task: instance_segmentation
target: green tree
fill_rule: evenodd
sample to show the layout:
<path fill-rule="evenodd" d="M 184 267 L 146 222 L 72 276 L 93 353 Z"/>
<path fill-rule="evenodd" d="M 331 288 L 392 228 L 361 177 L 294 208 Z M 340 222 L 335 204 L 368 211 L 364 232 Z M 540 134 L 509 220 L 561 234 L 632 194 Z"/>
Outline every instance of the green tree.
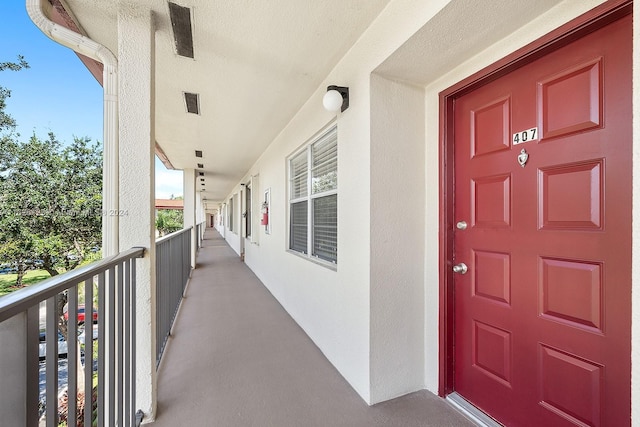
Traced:
<path fill-rule="evenodd" d="M 90 249 L 100 245 L 101 233 L 102 160 L 98 144 L 92 144 L 88 138 L 76 138 L 69 146 L 63 146 L 51 132 L 45 142 L 33 136 L 25 143 L 19 143 L 15 120 L 6 112 L 7 100 L 11 95 L 10 89 L 0 86 L 0 261 L 13 263 L 18 269 L 17 287 L 22 286 L 22 278 L 26 269 L 37 259 L 51 276 L 74 268 L 87 256 Z M 0 62 L 0 71 L 17 71 L 30 67 L 21 55 L 16 62 Z"/>
<path fill-rule="evenodd" d="M 157 210 L 156 221 L 156 227 L 160 234 L 161 235 L 165 235 L 183 229 L 183 210 L 167 209 Z"/>
<path fill-rule="evenodd" d="M 16 122 L 6 111 L 6 101 L 11 95 L 11 91 L 3 86 L 0 86 L 0 131 L 4 132 L 15 130 Z M 11 71 L 18 71 L 24 69 L 29 68 L 28 64 L 22 56 L 18 56 L 18 63 L 10 62 L 0 62 L 0 71 L 10 70 Z"/>
<path fill-rule="evenodd" d="M 52 276 L 73 269 L 86 259 L 92 250 L 101 244 L 102 157 L 98 144 L 92 144 L 88 138 L 77 138 L 68 146 L 63 146 L 51 132 L 45 142 L 33 136 L 25 143 L 14 142 L 11 138 L 0 138 L 0 152 L 5 153 L 0 160 L 1 175 L 0 184 L 0 260 L 9 261 L 18 268 L 15 288 L 22 287 L 25 271 L 36 262 Z M 66 337 L 67 325 L 63 315 L 63 309 L 68 297 L 65 292 L 58 297 L 57 314 L 60 332 Z"/>
<path fill-rule="evenodd" d="M 4 140 L 14 136 L 16 125 L 15 120 L 6 111 L 6 106 L 7 100 L 11 95 L 11 91 L 3 86 L 0 85 L 0 140 Z M 0 72 L 5 70 L 18 71 L 25 68 L 29 68 L 29 66 L 22 56 L 18 56 L 18 62 L 0 62 Z M 7 156 L 4 152 L 0 150 L 0 182 L 3 178 L 2 160 Z"/>
<path fill-rule="evenodd" d="M 44 142 L 34 135 L 25 143 L 20 143 L 7 138 L 0 139 L 0 150 L 4 155 L 0 162 L 0 167 L 3 171 L 0 183 L 0 196 L 2 200 L 0 220 L 0 259 L 11 262 L 18 267 L 17 287 L 21 287 L 23 274 L 35 259 L 42 263 L 42 268 L 52 276 L 73 269 L 86 258 L 92 250 L 101 244 L 102 159 L 99 144 L 92 144 L 89 138 L 76 138 L 69 146 L 63 146 L 51 132 Z"/>
<path fill-rule="evenodd" d="M 25 143 L 19 142 L 15 121 L 6 111 L 7 101 L 12 92 L 0 85 L 0 261 L 13 263 L 18 269 L 16 287 L 21 287 L 25 271 L 37 262 L 52 276 L 74 268 L 85 259 L 93 249 L 99 247 L 101 239 L 102 159 L 99 143 L 92 144 L 89 138 L 76 138 L 67 146 L 63 146 L 51 132 L 43 142 L 35 134 Z M 20 55 L 17 63 L 7 62 L 0 63 L 0 71 L 10 70 L 15 71 L 30 67 Z M 57 309 L 61 332 L 66 336 L 66 324 L 62 314 L 67 295 L 62 294 Z"/>

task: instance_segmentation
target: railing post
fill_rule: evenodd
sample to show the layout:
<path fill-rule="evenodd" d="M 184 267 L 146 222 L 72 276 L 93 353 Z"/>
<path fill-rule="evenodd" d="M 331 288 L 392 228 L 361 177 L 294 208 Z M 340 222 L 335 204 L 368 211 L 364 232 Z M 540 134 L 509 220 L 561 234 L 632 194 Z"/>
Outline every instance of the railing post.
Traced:
<path fill-rule="evenodd" d="M 22 426 L 27 425 L 27 384 L 25 380 L 27 376 L 27 317 L 26 312 L 22 312 L 9 319 L 0 323 L 0 366 L 0 376 L 2 384 L 0 388 L 0 418 L 2 425 L 13 426 Z"/>

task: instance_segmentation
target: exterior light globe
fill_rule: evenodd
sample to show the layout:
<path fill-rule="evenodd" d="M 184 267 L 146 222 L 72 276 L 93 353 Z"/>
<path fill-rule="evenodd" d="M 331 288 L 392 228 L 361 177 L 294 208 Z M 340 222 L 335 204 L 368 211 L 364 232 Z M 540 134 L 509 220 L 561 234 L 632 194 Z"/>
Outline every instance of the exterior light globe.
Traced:
<path fill-rule="evenodd" d="M 343 103 L 343 98 L 341 94 L 336 90 L 330 90 L 325 93 L 323 100 L 323 105 L 325 109 L 331 112 L 336 112 L 340 111 Z"/>

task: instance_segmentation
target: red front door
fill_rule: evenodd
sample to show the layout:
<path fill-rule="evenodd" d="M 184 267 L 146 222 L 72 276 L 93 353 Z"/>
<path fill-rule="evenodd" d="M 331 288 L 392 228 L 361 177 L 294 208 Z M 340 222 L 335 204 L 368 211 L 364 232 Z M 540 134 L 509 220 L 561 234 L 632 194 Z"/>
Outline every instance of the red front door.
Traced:
<path fill-rule="evenodd" d="M 632 48 L 631 15 L 627 16 L 581 38 L 455 100 L 454 115 L 455 221 L 460 223 L 454 234 L 454 264 L 465 263 L 469 270 L 454 275 L 454 391 L 507 426 L 626 426 L 630 424 L 631 326 L 631 189 L 632 178 L 631 97 Z"/>

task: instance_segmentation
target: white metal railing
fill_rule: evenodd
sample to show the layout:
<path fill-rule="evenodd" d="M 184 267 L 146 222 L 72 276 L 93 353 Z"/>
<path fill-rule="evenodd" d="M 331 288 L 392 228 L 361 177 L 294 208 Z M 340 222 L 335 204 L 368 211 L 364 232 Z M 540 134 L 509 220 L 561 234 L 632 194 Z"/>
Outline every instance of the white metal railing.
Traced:
<path fill-rule="evenodd" d="M 139 425 L 141 412 L 136 410 L 135 400 L 136 390 L 136 258 L 144 257 L 144 248 L 133 248 L 114 256 L 101 260 L 20 290 L 0 298 L 0 376 L 2 383 L 0 390 L 0 424 L 38 426 L 46 417 L 46 426 L 59 427 L 62 418 L 66 418 L 66 426 L 105 426 L 105 418 L 111 424 L 122 426 Z M 66 387 L 62 383 L 59 363 L 64 342 L 57 339 L 59 329 L 67 324 Z M 79 328 L 80 303 L 85 302 L 84 336 L 80 345 L 76 344 Z M 59 318 L 59 305 L 63 299 L 67 299 L 67 315 Z M 66 389 L 66 411 L 59 413 L 59 399 Z M 93 317 L 97 315 L 97 331 L 93 332 Z M 46 343 L 40 344 L 41 332 L 46 338 Z M 39 377 L 44 370 L 44 385 Z M 41 361 L 40 346 L 44 353 Z M 83 396 L 78 390 L 84 390 Z"/>

